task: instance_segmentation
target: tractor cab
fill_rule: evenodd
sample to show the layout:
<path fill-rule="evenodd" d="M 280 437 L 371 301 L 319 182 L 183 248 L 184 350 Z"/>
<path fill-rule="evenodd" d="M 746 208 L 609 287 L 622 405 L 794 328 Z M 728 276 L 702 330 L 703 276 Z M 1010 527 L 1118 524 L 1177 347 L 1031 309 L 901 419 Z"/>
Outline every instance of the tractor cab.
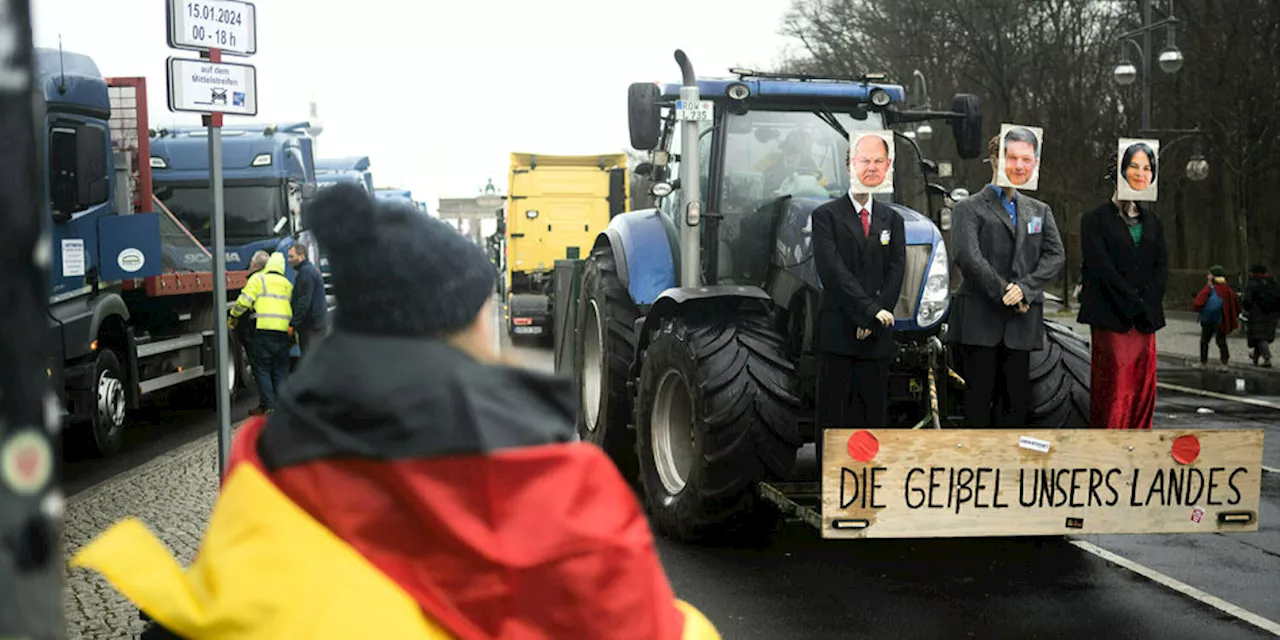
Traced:
<path fill-rule="evenodd" d="M 951 119 L 961 157 L 975 158 L 982 148 L 979 125 L 981 118 L 976 97 L 960 95 L 953 99 L 953 112 L 909 111 L 899 108 L 905 99 L 904 89 L 877 76 L 837 80 L 736 70 L 737 79 L 698 79 L 700 104 L 709 106 L 698 122 L 698 174 L 701 220 L 697 226 L 701 280 L 704 284 L 753 286 L 769 289 L 780 273 L 792 273 L 797 281 L 818 284 L 809 241 L 810 215 L 819 204 L 850 192 L 848 157 L 850 137 L 862 132 L 890 130 L 905 123 L 936 118 Z M 900 331 L 937 333 L 946 311 L 946 249 L 940 232 L 942 207 L 935 207 L 931 197 L 947 191 L 929 181 L 937 166 L 923 158 L 914 138 L 894 133 L 894 191 L 872 197 L 897 206 L 907 226 L 911 275 L 895 313 Z M 680 212 L 682 148 L 681 85 L 638 84 L 631 86 L 629 105 L 633 147 L 652 152 L 652 162 L 640 164 L 635 171 L 652 179 L 650 194 L 658 198 L 658 209 L 672 229 L 682 229 L 687 221 Z M 933 289 L 923 293 L 921 287 L 935 274 Z M 792 294 L 787 287 L 772 291 Z M 786 307 L 790 300 L 775 300 Z"/>

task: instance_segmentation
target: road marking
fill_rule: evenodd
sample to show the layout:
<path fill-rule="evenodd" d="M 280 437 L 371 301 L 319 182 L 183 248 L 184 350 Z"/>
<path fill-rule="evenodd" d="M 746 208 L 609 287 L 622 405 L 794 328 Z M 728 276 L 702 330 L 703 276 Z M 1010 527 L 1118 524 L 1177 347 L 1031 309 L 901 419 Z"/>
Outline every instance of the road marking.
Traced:
<path fill-rule="evenodd" d="M 1280 635 L 1280 623 L 1270 620 L 1175 579 L 1158 571 L 1137 563 L 1086 541 L 1071 539 L 1070 543 L 1083 550 L 1189 597 L 1218 609 L 1227 614 L 1276 635 Z"/>
<path fill-rule="evenodd" d="M 1262 468 L 1264 472 L 1268 472 L 1278 474 L 1280 474 L 1280 468 L 1275 468 L 1264 465 L 1263 464 Z"/>
<path fill-rule="evenodd" d="M 1277 410 L 1280 410 L 1280 403 L 1276 403 L 1264 400 L 1221 393 L 1184 386 L 1171 383 L 1161 382 L 1157 382 L 1158 387 L 1191 395 L 1197 395 L 1205 397 L 1230 401 Z"/>

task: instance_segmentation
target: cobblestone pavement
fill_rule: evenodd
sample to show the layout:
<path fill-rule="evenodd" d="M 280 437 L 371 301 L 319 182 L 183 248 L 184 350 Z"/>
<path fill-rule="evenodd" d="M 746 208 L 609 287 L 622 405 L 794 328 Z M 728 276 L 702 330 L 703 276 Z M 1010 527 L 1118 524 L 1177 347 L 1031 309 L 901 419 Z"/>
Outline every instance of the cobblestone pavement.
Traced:
<path fill-rule="evenodd" d="M 209 517 L 218 488 L 216 435 L 212 434 L 159 456 L 150 462 L 76 495 L 68 501 L 63 540 L 67 560 L 97 535 L 124 517 L 135 516 L 145 522 L 185 565 L 192 560 Z M 137 609 L 120 595 L 97 573 L 82 569 L 68 569 L 64 591 L 67 637 L 71 639 L 135 638 L 145 623 L 139 619 Z"/>

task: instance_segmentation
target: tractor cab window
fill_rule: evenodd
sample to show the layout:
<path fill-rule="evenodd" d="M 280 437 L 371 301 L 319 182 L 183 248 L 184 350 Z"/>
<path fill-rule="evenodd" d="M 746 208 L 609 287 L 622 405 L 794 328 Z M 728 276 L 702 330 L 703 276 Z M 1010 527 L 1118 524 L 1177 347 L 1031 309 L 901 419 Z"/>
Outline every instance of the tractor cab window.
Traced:
<path fill-rule="evenodd" d="M 927 215 L 931 213 L 928 198 L 926 179 L 921 163 L 921 156 L 916 147 L 911 141 L 895 136 L 894 186 L 895 190 L 895 202 Z"/>
<path fill-rule="evenodd" d="M 785 196 L 802 197 L 809 196 L 829 198 L 845 193 L 850 188 L 846 160 L 848 140 L 812 112 L 753 110 L 743 115 L 730 115 L 726 134 L 723 181 L 720 186 L 720 209 L 723 214 L 750 214 Z M 876 116 L 860 121 L 846 115 L 836 115 L 842 126 L 849 131 L 877 129 L 882 125 Z"/>
<path fill-rule="evenodd" d="M 719 188 L 719 212 L 723 214 L 717 235 L 716 270 L 718 284 L 763 285 L 768 276 L 773 247 L 771 243 L 778 207 L 785 197 L 797 198 L 810 197 L 828 200 L 848 192 L 847 138 L 812 112 L 754 109 L 743 115 L 729 115 L 725 132 L 723 170 Z M 840 123 L 848 132 L 882 129 L 882 121 L 875 114 L 860 121 L 846 115 L 836 115 Z"/>
<path fill-rule="evenodd" d="M 83 124 L 53 126 L 49 132 L 50 205 L 52 214 L 56 221 L 69 220 L 73 214 L 106 202 L 108 198 L 108 161 L 105 129 L 98 126 Z"/>

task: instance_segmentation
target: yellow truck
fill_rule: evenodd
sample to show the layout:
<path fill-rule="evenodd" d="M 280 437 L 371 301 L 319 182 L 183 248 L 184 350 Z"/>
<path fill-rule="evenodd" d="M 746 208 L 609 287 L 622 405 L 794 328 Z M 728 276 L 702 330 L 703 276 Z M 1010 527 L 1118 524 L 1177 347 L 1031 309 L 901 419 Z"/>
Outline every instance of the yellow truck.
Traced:
<path fill-rule="evenodd" d="M 598 234 L 604 231 L 613 217 L 627 210 L 629 202 L 629 181 L 625 153 L 571 156 L 512 153 L 506 209 L 506 258 L 505 283 L 508 331 L 513 338 L 532 337 L 545 340 L 553 336 L 553 313 L 555 297 L 553 276 L 556 260 L 579 260 L 589 252 Z"/>

